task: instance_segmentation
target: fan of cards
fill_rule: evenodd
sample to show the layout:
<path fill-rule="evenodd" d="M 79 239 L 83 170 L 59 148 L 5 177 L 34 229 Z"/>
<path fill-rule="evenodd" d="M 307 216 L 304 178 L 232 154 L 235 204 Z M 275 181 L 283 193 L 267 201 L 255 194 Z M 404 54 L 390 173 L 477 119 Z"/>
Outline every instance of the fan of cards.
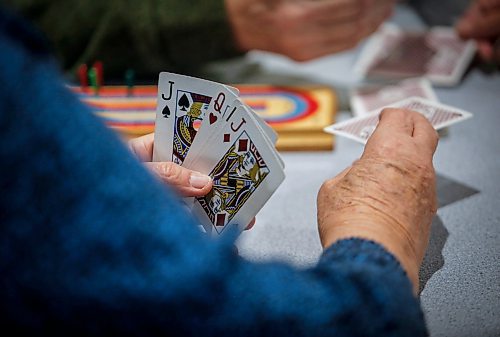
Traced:
<path fill-rule="evenodd" d="M 410 97 L 401 101 L 387 105 L 386 107 L 402 108 L 416 111 L 424 115 L 431 123 L 436 130 L 438 130 L 448 126 L 462 121 L 472 117 L 471 113 L 430 100 L 420 97 Z M 375 129 L 378 123 L 380 114 L 383 108 L 379 108 L 373 111 L 351 119 L 346 121 L 334 124 L 324 129 L 327 132 L 334 134 L 341 135 L 359 142 L 365 144 Z"/>
<path fill-rule="evenodd" d="M 188 200 L 191 210 L 207 233 L 216 236 L 221 234 L 229 227 L 237 226 L 240 230 L 244 229 L 284 180 L 284 163 L 275 148 L 277 135 L 271 127 L 238 98 L 238 89 L 226 85 L 201 79 L 165 72 L 161 72 L 159 78 L 153 161 L 172 161 L 184 167 L 209 175 L 213 180 L 213 189 L 205 196 Z"/>
<path fill-rule="evenodd" d="M 427 77 L 433 84 L 443 86 L 452 86 L 458 84 L 476 52 L 476 44 L 472 41 L 463 41 L 458 37 L 453 28 L 447 27 L 434 27 L 427 31 L 419 32 L 404 31 L 394 25 L 386 24 L 377 31 L 369 41 L 363 50 L 355 66 L 355 71 L 365 78 L 372 80 L 398 79 L 416 77 Z"/>

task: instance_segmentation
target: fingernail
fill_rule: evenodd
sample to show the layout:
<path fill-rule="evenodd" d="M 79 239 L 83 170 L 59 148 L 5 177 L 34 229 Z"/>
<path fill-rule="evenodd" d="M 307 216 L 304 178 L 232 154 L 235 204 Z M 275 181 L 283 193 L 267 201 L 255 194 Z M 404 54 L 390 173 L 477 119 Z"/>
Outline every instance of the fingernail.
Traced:
<path fill-rule="evenodd" d="M 209 176 L 201 174 L 202 173 L 199 173 L 195 172 L 191 174 L 189 182 L 191 186 L 195 188 L 200 189 L 204 187 L 208 184 L 211 179 Z"/>

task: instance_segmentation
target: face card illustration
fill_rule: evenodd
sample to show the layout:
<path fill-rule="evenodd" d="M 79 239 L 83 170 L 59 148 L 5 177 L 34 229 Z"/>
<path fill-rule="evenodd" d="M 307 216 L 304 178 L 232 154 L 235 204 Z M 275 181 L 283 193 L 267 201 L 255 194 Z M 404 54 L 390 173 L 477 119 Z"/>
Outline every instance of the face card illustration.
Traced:
<path fill-rule="evenodd" d="M 245 227 L 260 209 L 284 179 L 284 173 L 275 153 L 256 123 L 248 114 L 246 110 L 240 107 L 229 116 L 219 135 L 203 153 L 193 169 L 211 176 L 213 180 L 213 189 L 206 196 L 196 198 L 192 210 L 208 232 L 219 235 L 229 226 L 236 225 L 241 229 Z"/>
<path fill-rule="evenodd" d="M 379 108 L 405 99 L 409 97 L 422 97 L 434 101 L 438 101 L 437 97 L 434 92 L 430 83 L 426 78 L 419 78 L 417 79 L 410 79 L 402 81 L 393 85 L 370 85 L 359 88 L 352 91 L 350 100 L 352 112 L 354 116 L 360 116 L 365 115 Z"/>
<path fill-rule="evenodd" d="M 164 72 L 162 72 L 159 79 L 156 122 L 155 127 L 155 140 L 153 158 L 154 161 L 171 161 L 181 165 L 186 157 L 201 125 L 205 115 L 210 115 L 214 100 L 221 91 L 228 91 L 227 87 L 221 84 L 196 78 Z"/>
<path fill-rule="evenodd" d="M 218 134 L 218 131 L 224 123 L 224 115 L 231 109 L 235 102 L 239 102 L 237 96 L 237 89 L 229 87 L 226 91 L 221 88 L 221 90 L 216 96 L 209 108 L 207 114 L 198 131 L 197 136 L 193 143 L 192 142 L 190 151 L 182 165 L 187 168 L 191 168 L 192 164 L 196 161 L 198 156 L 204 149 L 211 139 Z M 236 90 L 236 92 L 232 90 L 231 89 Z"/>
<path fill-rule="evenodd" d="M 439 103 L 418 97 L 410 97 L 410 98 L 389 105 L 388 107 L 403 108 L 419 112 L 425 116 L 431 123 L 436 130 L 440 129 L 472 117 L 471 113 Z M 351 119 L 340 123 L 334 124 L 324 129 L 326 132 L 343 136 L 357 141 L 361 143 L 365 144 L 375 129 L 378 123 L 380 114 L 383 109 L 383 107 L 364 116 Z"/>
<path fill-rule="evenodd" d="M 172 151 L 172 157 L 171 161 L 180 165 L 184 160 L 193 142 L 205 113 L 211 100 L 211 97 L 196 93 L 178 90 L 176 100 L 177 102 L 175 112 Z"/>
<path fill-rule="evenodd" d="M 215 167 L 209 175 L 213 178 L 213 188 L 206 196 L 197 198 L 197 200 L 214 226 L 217 232 L 221 231 L 226 225 L 236 214 L 269 174 L 269 170 L 256 147 L 246 132 L 243 131 L 220 161 Z"/>

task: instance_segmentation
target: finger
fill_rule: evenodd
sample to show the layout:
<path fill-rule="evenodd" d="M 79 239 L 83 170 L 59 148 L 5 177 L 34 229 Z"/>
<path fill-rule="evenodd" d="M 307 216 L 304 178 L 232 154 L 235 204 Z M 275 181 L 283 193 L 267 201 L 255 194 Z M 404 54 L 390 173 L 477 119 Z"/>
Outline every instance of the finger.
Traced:
<path fill-rule="evenodd" d="M 336 43 L 349 40 L 357 36 L 356 32 L 358 23 L 358 21 L 348 21 L 344 22 L 318 22 L 314 25 L 309 26 L 306 30 L 302 30 L 301 32 L 303 36 L 307 37 L 310 42 L 310 45 L 325 43 Z"/>
<path fill-rule="evenodd" d="M 338 41 L 339 40 L 334 40 L 323 43 L 310 44 L 308 48 L 302 48 L 301 53 L 297 55 L 293 58 L 297 61 L 305 61 L 328 55 L 336 53 L 342 51 L 348 50 L 357 46 L 358 40 L 354 38 L 346 40 Z"/>
<path fill-rule="evenodd" d="M 413 131 L 413 121 L 407 116 L 410 112 L 409 110 L 394 108 L 384 108 L 379 117 L 379 122 L 366 144 L 362 157 L 369 155 L 381 144 L 385 144 L 390 139 L 396 139 L 403 142 L 412 137 Z"/>
<path fill-rule="evenodd" d="M 375 19 L 378 20 L 382 17 L 388 16 L 387 15 L 387 14 L 392 12 L 394 8 L 394 4 L 391 0 L 390 2 L 381 3 L 377 2 L 374 2 L 371 6 L 365 6 L 364 9 L 364 16 L 363 14 L 364 19 L 368 19 L 373 20 Z"/>
<path fill-rule="evenodd" d="M 387 18 L 389 18 L 393 11 L 392 3 L 390 6 L 382 6 L 376 7 L 376 9 L 372 11 L 361 20 L 359 24 L 358 30 L 358 34 L 363 38 L 369 35 L 375 31 Z"/>
<path fill-rule="evenodd" d="M 182 196 L 195 197 L 206 195 L 212 187 L 212 181 L 210 177 L 201 173 L 184 168 L 172 162 L 149 162 L 144 164 L 156 175 L 160 178 L 160 180 L 173 188 Z"/>
<path fill-rule="evenodd" d="M 500 38 L 498 38 L 493 42 L 487 39 L 480 39 L 476 40 L 476 43 L 479 55 L 482 60 L 488 62 L 492 62 L 500 64 Z"/>
<path fill-rule="evenodd" d="M 431 123 L 421 114 L 417 112 L 410 112 L 410 116 L 413 121 L 413 136 L 419 144 L 421 144 L 426 148 L 433 154 L 437 147 L 439 137 L 436 131 L 433 127 Z"/>
<path fill-rule="evenodd" d="M 466 38 L 491 38 L 500 35 L 500 10 L 491 10 L 478 17 L 469 18 L 465 18 L 459 21 L 456 27 L 457 31 L 461 37 Z"/>
<path fill-rule="evenodd" d="M 245 230 L 250 230 L 255 224 L 256 220 L 255 216 L 246 227 Z"/>
<path fill-rule="evenodd" d="M 287 39 L 282 39 L 281 53 L 285 54 L 297 61 L 306 61 L 327 55 L 354 48 L 361 39 L 362 36 L 359 35 L 359 21 L 352 21 L 348 22 L 332 22 L 325 24 L 320 24 L 310 25 L 306 28 L 289 36 L 288 34 Z"/>
<path fill-rule="evenodd" d="M 477 2 L 480 7 L 485 10 L 494 8 L 499 7 L 500 7 L 500 0 L 478 0 Z"/>
<path fill-rule="evenodd" d="M 329 37 L 329 39 L 342 40 L 352 39 L 357 37 L 358 41 L 363 37 L 367 36 L 379 27 L 390 15 L 393 9 L 392 3 L 384 3 L 386 4 L 374 6 L 371 10 L 364 8 L 364 11 L 358 17 L 344 21 L 332 21 L 328 22 L 316 21 L 322 31 L 315 31 L 311 33 L 321 33 L 325 36 Z"/>
<path fill-rule="evenodd" d="M 359 5 L 359 0 L 338 0 L 334 1 L 311 1 L 301 2 L 302 7 L 301 11 L 305 14 L 303 19 L 312 22 L 329 22 L 352 21 L 358 19 L 362 11 L 362 6 Z"/>
<path fill-rule="evenodd" d="M 411 118 L 409 118 L 410 110 L 397 108 L 386 108 L 382 110 L 379 118 L 379 122 L 376 129 L 373 133 L 388 133 L 386 132 L 394 133 L 398 133 L 407 135 L 411 136 L 413 132 L 414 127 L 413 122 Z"/>
<path fill-rule="evenodd" d="M 345 29 L 339 30 L 339 26 L 331 27 L 331 31 L 336 33 L 341 36 L 345 36 L 345 39 L 354 39 L 356 43 L 372 33 L 389 17 L 391 16 L 394 8 L 394 1 L 376 2 L 371 0 L 367 1 L 365 0 L 362 4 L 358 6 L 362 11 L 345 23 Z M 336 22 L 337 25 L 343 22 Z M 353 32 L 355 36 L 350 36 Z"/>
<path fill-rule="evenodd" d="M 478 52 L 482 60 L 487 61 L 492 61 L 494 57 L 494 52 L 493 45 L 487 40 L 481 39 L 476 41 Z"/>
<path fill-rule="evenodd" d="M 458 21 L 455 25 L 455 29 L 458 34 L 461 38 L 465 39 L 469 38 L 470 33 L 473 28 L 474 24 L 482 15 L 481 11 L 478 4 L 475 2 L 473 2 L 462 15 Z"/>
<path fill-rule="evenodd" d="M 136 138 L 129 140 L 128 144 L 129 148 L 136 156 L 140 161 L 144 162 L 148 162 L 152 161 L 153 152 L 154 136 L 154 132 L 146 135 Z"/>

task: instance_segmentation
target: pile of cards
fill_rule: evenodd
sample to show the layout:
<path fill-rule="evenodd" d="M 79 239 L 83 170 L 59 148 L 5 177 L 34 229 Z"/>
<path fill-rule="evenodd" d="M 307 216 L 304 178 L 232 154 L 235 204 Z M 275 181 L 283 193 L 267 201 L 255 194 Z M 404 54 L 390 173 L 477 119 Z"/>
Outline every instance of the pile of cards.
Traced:
<path fill-rule="evenodd" d="M 431 123 L 436 130 L 438 130 L 448 126 L 462 121 L 472 117 L 471 113 L 449 106 L 433 101 L 419 97 L 411 97 L 389 105 L 386 107 L 402 108 L 416 111 L 424 115 Z M 346 137 L 365 144 L 375 129 L 379 121 L 379 116 L 383 108 L 380 108 L 359 117 L 355 117 L 346 121 L 334 124 L 324 129 L 326 132 Z"/>
<path fill-rule="evenodd" d="M 161 72 L 159 78 L 153 161 L 172 161 L 184 167 L 209 175 L 213 180 L 213 188 L 207 195 L 189 200 L 189 207 L 207 233 L 216 236 L 224 233 L 227 228 L 236 226 L 242 231 L 264 205 L 284 179 L 284 163 L 275 148 L 277 135 L 271 127 L 238 98 L 239 91 L 233 87 L 201 79 L 165 72 Z"/>
<path fill-rule="evenodd" d="M 451 86 L 458 84 L 476 52 L 476 44 L 472 41 L 463 41 L 458 37 L 453 28 L 447 27 L 434 27 L 427 31 L 418 32 L 404 31 L 394 25 L 386 24 L 381 27 L 371 38 L 363 50 L 355 66 L 355 71 L 363 77 L 372 80 L 398 79 L 424 76 L 436 85 Z"/>

